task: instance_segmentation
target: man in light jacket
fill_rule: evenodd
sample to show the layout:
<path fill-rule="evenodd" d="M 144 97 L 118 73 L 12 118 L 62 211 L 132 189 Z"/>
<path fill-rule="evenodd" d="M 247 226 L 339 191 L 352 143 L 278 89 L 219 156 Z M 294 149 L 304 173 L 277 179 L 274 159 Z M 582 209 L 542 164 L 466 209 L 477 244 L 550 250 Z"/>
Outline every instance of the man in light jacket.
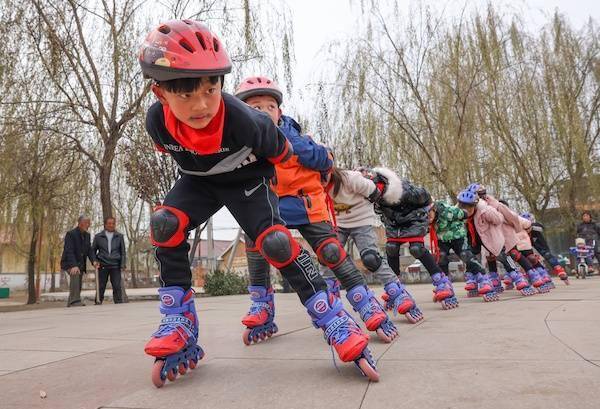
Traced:
<path fill-rule="evenodd" d="M 115 230 L 116 226 L 116 221 L 114 217 L 107 217 L 104 222 L 104 230 L 95 235 L 92 246 L 92 250 L 98 261 L 94 264 L 98 270 L 98 283 L 99 287 L 98 291 L 99 303 L 102 304 L 107 284 L 109 277 L 113 291 L 113 299 L 114 303 L 122 303 L 121 271 L 126 269 L 126 250 L 123 235 Z"/>

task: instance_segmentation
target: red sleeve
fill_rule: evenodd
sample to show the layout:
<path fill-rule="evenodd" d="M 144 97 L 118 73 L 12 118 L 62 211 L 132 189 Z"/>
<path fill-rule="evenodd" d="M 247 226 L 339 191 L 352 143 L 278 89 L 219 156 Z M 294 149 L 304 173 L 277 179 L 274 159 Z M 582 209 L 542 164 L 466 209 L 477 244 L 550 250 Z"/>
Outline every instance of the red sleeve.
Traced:
<path fill-rule="evenodd" d="M 160 152 L 161 153 L 168 153 L 166 149 L 162 146 L 156 143 L 154 145 L 156 151 Z"/>

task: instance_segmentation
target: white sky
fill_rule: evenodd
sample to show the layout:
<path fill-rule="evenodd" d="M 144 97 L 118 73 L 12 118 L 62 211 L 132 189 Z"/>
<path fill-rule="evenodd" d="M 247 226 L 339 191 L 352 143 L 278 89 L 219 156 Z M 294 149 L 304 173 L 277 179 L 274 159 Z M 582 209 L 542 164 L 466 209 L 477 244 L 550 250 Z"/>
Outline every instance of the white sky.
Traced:
<path fill-rule="evenodd" d="M 294 27 L 296 63 L 294 69 L 294 84 L 296 91 L 287 104 L 289 114 L 294 115 L 295 107 L 309 110 L 312 105 L 310 96 L 307 90 L 314 78 L 319 78 L 321 68 L 328 55 L 323 51 L 327 43 L 351 37 L 354 33 L 355 20 L 360 16 L 360 0 L 288 0 L 287 2 L 292 14 Z M 584 0 L 496 0 L 492 3 L 500 10 L 518 12 L 533 31 L 540 28 L 557 9 L 576 27 L 580 27 L 586 23 L 590 16 L 600 21 L 600 1 Z M 223 209 L 214 216 L 215 239 L 233 239 L 237 231 L 237 224 L 227 210 Z M 483 0 L 451 1 L 424 1 L 440 10 L 445 7 L 445 13 L 450 19 L 461 11 L 466 3 L 468 9 L 476 8 L 485 9 L 488 2 Z M 409 7 L 409 1 L 400 1 L 406 12 Z"/>

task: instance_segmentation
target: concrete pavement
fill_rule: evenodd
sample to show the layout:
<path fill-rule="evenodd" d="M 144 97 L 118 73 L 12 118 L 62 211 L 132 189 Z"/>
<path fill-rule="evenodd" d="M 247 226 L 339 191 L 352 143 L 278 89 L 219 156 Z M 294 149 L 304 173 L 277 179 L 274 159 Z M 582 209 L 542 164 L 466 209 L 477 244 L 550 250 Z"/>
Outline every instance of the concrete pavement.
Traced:
<path fill-rule="evenodd" d="M 242 326 L 239 321 L 249 304 L 246 296 L 197 298 L 201 327 L 200 341 L 207 354 L 197 369 L 158 390 L 150 382 L 152 359 L 143 353 L 143 345 L 155 329 L 159 319 L 156 302 L 149 302 L 16 312 L 0 314 L 0 408 L 247 408 L 429 408 L 600 408 L 600 278 L 574 281 L 568 288 L 556 279 L 557 290 L 523 299 L 515 291 L 503 293 L 501 302 L 484 303 L 479 299 L 467 299 L 461 283 L 457 284 L 461 305 L 457 310 L 443 311 L 431 301 L 431 285 L 408 286 L 425 314 L 425 321 L 411 326 L 403 318 L 394 318 L 402 335 L 393 344 L 383 344 L 373 338 L 371 344 L 381 376 L 380 383 L 369 383 L 360 376 L 352 364 L 337 363 L 339 373 L 332 363 L 330 350 L 323 340 L 321 333 L 313 328 L 294 294 L 276 295 L 279 334 L 267 342 L 247 347 L 241 343 Z M 47 395 L 42 400 L 40 390 Z"/>

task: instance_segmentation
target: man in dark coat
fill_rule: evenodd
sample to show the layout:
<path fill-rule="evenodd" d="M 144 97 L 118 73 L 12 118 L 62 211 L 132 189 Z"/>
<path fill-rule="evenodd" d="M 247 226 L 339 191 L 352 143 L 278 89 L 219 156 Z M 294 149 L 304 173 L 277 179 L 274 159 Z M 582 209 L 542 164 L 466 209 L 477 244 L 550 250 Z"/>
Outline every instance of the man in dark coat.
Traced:
<path fill-rule="evenodd" d="M 91 239 L 88 230 L 90 225 L 90 221 L 89 217 L 81 215 L 78 219 L 78 226 L 67 232 L 64 241 L 64 248 L 61 260 L 61 269 L 67 272 L 70 277 L 70 281 L 69 296 L 67 306 L 85 306 L 81 299 L 81 293 L 83 276 L 86 272 L 86 257 L 93 263 L 97 261 L 91 247 Z"/>
<path fill-rule="evenodd" d="M 121 270 L 126 270 L 126 249 L 123 235 L 115 230 L 116 226 L 116 221 L 114 217 L 107 217 L 104 222 L 104 230 L 96 234 L 93 241 L 92 248 L 94 254 L 97 260 L 98 275 L 98 283 L 99 287 L 98 291 L 99 303 L 102 304 L 108 280 L 110 278 L 113 294 L 113 303 L 122 303 Z"/>

